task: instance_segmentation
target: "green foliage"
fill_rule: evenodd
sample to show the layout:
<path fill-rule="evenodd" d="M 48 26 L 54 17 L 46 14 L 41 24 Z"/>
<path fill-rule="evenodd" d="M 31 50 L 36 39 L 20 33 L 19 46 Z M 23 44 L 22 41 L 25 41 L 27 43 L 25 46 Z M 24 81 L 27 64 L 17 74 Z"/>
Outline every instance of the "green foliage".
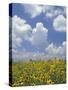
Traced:
<path fill-rule="evenodd" d="M 12 86 L 23 86 L 34 85 L 32 86 L 37 85 L 54 84 L 61 84 L 59 83 L 63 84 L 61 83 L 66 83 L 66 64 L 65 60 L 53 59 L 55 60 L 41 61 L 35 61 L 29 60 L 31 61 L 23 62 L 13 63 L 12 66 Z"/>

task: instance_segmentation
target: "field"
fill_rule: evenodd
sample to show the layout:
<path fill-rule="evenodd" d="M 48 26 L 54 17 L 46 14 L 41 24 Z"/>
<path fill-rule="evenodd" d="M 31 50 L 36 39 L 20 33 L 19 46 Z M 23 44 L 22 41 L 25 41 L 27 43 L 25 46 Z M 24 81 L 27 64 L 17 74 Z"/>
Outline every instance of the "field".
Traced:
<path fill-rule="evenodd" d="M 29 86 L 27 85 L 31 86 L 38 85 L 42 85 L 57 84 L 61 84 L 66 83 L 66 61 L 64 60 L 56 59 L 52 59 L 54 60 L 49 60 L 45 61 L 47 60 L 41 61 L 42 60 L 35 61 L 31 60 L 26 62 L 22 62 L 21 60 L 21 62 L 17 62 L 12 64 L 12 86 Z"/>

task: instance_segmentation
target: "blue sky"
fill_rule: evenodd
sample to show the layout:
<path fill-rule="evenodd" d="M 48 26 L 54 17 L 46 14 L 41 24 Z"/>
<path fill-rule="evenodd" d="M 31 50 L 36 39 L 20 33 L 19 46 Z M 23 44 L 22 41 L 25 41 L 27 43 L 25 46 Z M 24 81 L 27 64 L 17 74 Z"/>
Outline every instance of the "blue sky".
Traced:
<path fill-rule="evenodd" d="M 32 4 L 34 5 L 28 4 L 12 4 L 12 16 L 10 12 L 10 21 L 12 18 L 12 48 L 13 58 L 16 59 L 32 59 L 30 58 L 35 59 L 47 59 L 56 57 L 61 58 L 66 58 L 66 8 L 62 6 L 57 6 L 41 5 L 36 5 Z M 26 56 L 24 55 L 25 53 L 26 55 Z"/>

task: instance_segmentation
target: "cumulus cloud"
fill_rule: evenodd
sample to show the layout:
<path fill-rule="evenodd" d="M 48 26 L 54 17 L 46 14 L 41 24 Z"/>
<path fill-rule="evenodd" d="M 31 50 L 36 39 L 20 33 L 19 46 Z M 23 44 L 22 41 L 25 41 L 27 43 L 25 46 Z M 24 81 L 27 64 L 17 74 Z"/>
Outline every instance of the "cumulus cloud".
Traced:
<path fill-rule="evenodd" d="M 30 25 L 28 24 L 27 24 L 25 20 L 20 18 L 21 17 L 15 16 L 13 16 L 12 19 L 12 46 L 13 48 L 20 47 L 22 42 L 23 42 L 23 39 L 26 39 L 27 40 L 30 35 L 32 29 Z"/>
<path fill-rule="evenodd" d="M 28 24 L 27 23 L 24 19 L 21 19 L 21 18 L 17 16 L 13 16 L 12 19 L 12 48 L 15 49 L 21 47 L 23 43 L 23 40 L 27 40 L 25 41 L 31 43 L 34 47 L 44 49 L 45 45 L 46 47 L 48 43 L 47 39 L 48 35 L 48 29 L 45 27 L 44 26 L 42 22 L 38 22 L 36 25 L 36 27 L 32 29 L 32 27 Z"/>
<path fill-rule="evenodd" d="M 14 59 L 21 60 L 31 60 L 29 59 L 35 60 L 39 60 L 43 58 L 44 54 L 45 53 L 34 52 L 22 51 L 20 52 L 16 52 L 16 53 L 13 57 Z"/>
<path fill-rule="evenodd" d="M 45 27 L 44 27 L 43 23 L 39 22 L 36 24 L 36 28 L 33 29 L 32 36 L 30 39 L 30 40 L 32 44 L 33 45 L 39 48 L 43 48 L 42 49 L 46 46 L 47 46 L 47 41 L 48 33 L 48 29 Z"/>
<path fill-rule="evenodd" d="M 23 41 L 23 39 L 21 37 L 15 36 L 13 37 L 12 38 L 12 48 L 16 49 L 16 48 L 20 47 Z"/>
<path fill-rule="evenodd" d="M 12 34 L 15 34 L 21 37 L 26 39 L 30 36 L 32 29 L 30 25 L 28 24 L 27 24 L 26 20 L 22 19 L 21 18 L 17 16 L 13 16 L 12 19 Z"/>
<path fill-rule="evenodd" d="M 34 60 L 48 60 L 49 58 L 50 57 L 43 52 L 33 52 L 23 51 L 21 52 L 16 52 L 16 53 L 13 57 L 15 62 L 15 60 L 29 60 L 31 59 Z"/>
<path fill-rule="evenodd" d="M 66 54 L 65 56 L 66 52 L 66 41 L 63 42 L 62 45 L 58 46 L 54 45 L 53 43 L 49 44 L 48 41 L 48 29 L 45 27 L 44 26 L 42 22 L 38 22 L 36 23 L 36 27 L 34 28 L 30 27 L 32 26 L 30 25 L 25 21 L 27 20 L 21 19 L 21 18 L 17 16 L 13 16 L 12 19 L 12 28 L 10 24 L 10 30 L 12 30 L 12 54 L 14 59 L 22 60 L 23 58 L 23 60 L 26 59 L 24 60 L 29 59 L 35 59 L 33 60 L 39 59 L 43 59 L 41 60 L 46 59 L 52 58 L 54 57 L 65 58 Z M 30 51 L 30 50 L 28 51 L 25 46 L 23 48 L 23 43 L 25 39 L 25 43 L 30 42 L 26 45 L 32 45 L 32 48 L 30 49 L 38 49 L 35 51 Z M 40 52 L 40 48 L 41 50 L 44 52 Z"/>
<path fill-rule="evenodd" d="M 59 15 L 61 15 L 59 14 L 65 15 L 65 11 L 66 11 L 65 7 L 61 7 L 61 8 L 58 6 L 44 6 L 43 10 L 43 14 L 44 13 L 46 17 L 50 18 L 54 18 Z"/>
<path fill-rule="evenodd" d="M 46 5 L 33 5 L 29 4 L 31 5 L 24 5 L 25 12 L 29 14 L 31 18 L 34 18 L 42 13 L 45 15 L 43 16 L 46 16 L 48 18 L 53 18 L 61 14 L 64 15 L 65 15 L 66 8 L 64 7 L 59 8 L 61 7 L 59 6 L 52 6 L 48 5 L 50 6 Z"/>
<path fill-rule="evenodd" d="M 66 18 L 62 15 L 57 16 L 54 20 L 53 25 L 53 26 L 56 31 L 61 32 L 66 32 Z"/>
<path fill-rule="evenodd" d="M 10 54 L 12 51 L 12 55 L 13 57 L 17 55 L 15 54 L 19 51 L 20 47 L 22 50 L 23 45 L 23 41 L 26 40 L 27 42 L 31 34 L 32 30 L 31 25 L 30 25 L 26 22 L 27 21 L 23 19 L 15 15 L 16 16 L 10 17 L 9 18 L 9 22 L 10 22 L 9 26 L 10 34 L 9 32 L 10 43 L 9 48 L 10 46 Z M 11 44 L 11 42 L 12 42 L 12 43 Z"/>
<path fill-rule="evenodd" d="M 38 48 L 42 48 L 43 49 L 46 45 L 47 47 L 48 40 L 47 42 L 48 33 L 48 29 L 45 27 L 44 26 L 42 22 L 40 22 L 36 23 L 36 27 L 32 29 L 32 27 L 28 24 L 27 24 L 25 20 L 20 18 L 21 17 L 15 16 L 13 17 L 12 18 L 12 44 L 13 48 L 18 47 L 20 47 L 22 45 L 23 39 L 28 41 L 34 46 Z"/>
<path fill-rule="evenodd" d="M 45 48 L 45 52 L 41 52 L 37 51 L 38 52 L 34 52 L 30 51 L 32 52 L 25 50 L 23 50 L 19 52 L 16 52 L 14 51 L 16 54 L 13 56 L 14 60 L 31 60 L 29 59 L 36 60 L 47 60 L 52 58 L 56 58 L 54 57 L 58 58 L 62 59 L 60 58 L 65 59 L 66 57 L 66 41 L 62 42 L 63 43 L 59 46 L 57 46 L 52 43 L 48 45 L 49 46 Z"/>
<path fill-rule="evenodd" d="M 38 5 L 33 5 L 29 4 L 31 5 L 24 5 L 25 12 L 27 13 L 33 18 L 37 16 L 41 13 L 42 13 L 42 8 L 43 10 L 42 6 Z"/>
<path fill-rule="evenodd" d="M 47 48 L 45 49 L 48 56 L 51 58 L 55 57 L 60 58 L 64 58 L 65 60 L 66 54 L 66 41 L 65 41 L 61 44 L 63 45 L 57 46 L 53 44 L 54 43 L 49 44 Z"/>

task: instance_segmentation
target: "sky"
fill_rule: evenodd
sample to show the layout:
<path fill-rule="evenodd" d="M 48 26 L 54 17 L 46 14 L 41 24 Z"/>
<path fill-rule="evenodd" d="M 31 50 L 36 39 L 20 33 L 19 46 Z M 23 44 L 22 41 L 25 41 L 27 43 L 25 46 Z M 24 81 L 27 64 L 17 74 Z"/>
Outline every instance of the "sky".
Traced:
<path fill-rule="evenodd" d="M 65 59 L 66 57 L 66 7 L 62 6 L 56 6 L 44 5 L 28 4 L 21 4 L 14 3 L 11 5 L 10 3 L 9 10 L 9 19 L 10 21 L 9 28 L 12 32 L 12 50 L 11 49 L 10 47 L 10 52 L 12 51 L 12 58 L 15 60 L 27 60 L 31 59 L 36 60 L 42 59 L 40 60 L 45 60 L 57 57 L 58 58 Z M 12 21 L 12 25 L 11 23 Z M 11 38 L 11 34 L 10 37 Z M 9 40 L 11 41 L 11 39 Z M 11 45 L 10 46 L 11 48 Z"/>

